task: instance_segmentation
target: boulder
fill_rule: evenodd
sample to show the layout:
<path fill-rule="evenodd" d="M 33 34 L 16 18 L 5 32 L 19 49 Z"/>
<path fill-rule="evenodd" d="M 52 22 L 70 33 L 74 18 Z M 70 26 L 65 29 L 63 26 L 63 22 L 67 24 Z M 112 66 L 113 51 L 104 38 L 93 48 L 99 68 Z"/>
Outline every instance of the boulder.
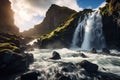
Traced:
<path fill-rule="evenodd" d="M 26 58 L 29 64 L 30 64 L 34 61 L 34 57 L 33 54 L 29 53 L 25 53 Z"/>
<path fill-rule="evenodd" d="M 80 56 L 84 58 L 88 58 L 87 57 L 85 54 L 81 53 L 80 52 Z"/>
<path fill-rule="evenodd" d="M 4 51 L 4 52 L 0 54 L 0 74 L 4 74 L 2 75 L 6 74 L 4 75 L 8 74 L 12 74 L 22 72 L 27 70 L 29 66 L 30 62 L 32 62 L 32 58 L 33 60 L 32 55 L 28 54 L 23 54 L 12 52 Z"/>
<path fill-rule="evenodd" d="M 90 62 L 86 60 L 82 60 L 84 61 L 81 61 L 79 65 L 87 71 L 87 72 L 94 73 L 98 71 L 98 65 Z"/>
<path fill-rule="evenodd" d="M 3 58 L 0 58 L 0 74 L 4 74 L 2 73 L 9 74 L 13 74 L 18 72 L 25 71 L 26 70 L 28 65 L 27 66 L 27 61 L 26 61 L 24 56 L 20 54 L 14 53 L 2 53 L 0 56 L 1 57 Z"/>
<path fill-rule="evenodd" d="M 62 76 L 57 79 L 58 80 L 72 80 L 70 78 L 65 76 Z"/>
<path fill-rule="evenodd" d="M 50 59 L 56 60 L 61 59 L 61 58 L 58 52 L 54 51 L 51 58 Z"/>
<path fill-rule="evenodd" d="M 61 71 L 66 72 L 71 72 L 75 71 L 76 67 L 73 63 L 69 62 L 67 63 L 61 63 L 60 66 L 62 66 L 62 67 Z"/>
<path fill-rule="evenodd" d="M 109 54 L 110 53 L 109 49 L 105 48 L 104 49 L 103 47 L 102 52 L 105 53 Z"/>
<path fill-rule="evenodd" d="M 64 75 L 60 73 L 56 73 L 55 78 L 54 80 L 72 80 L 68 77 L 67 77 Z"/>
<path fill-rule="evenodd" d="M 38 80 L 38 76 L 40 76 L 40 72 L 38 71 L 29 71 L 25 73 L 20 76 L 20 80 Z"/>
<path fill-rule="evenodd" d="M 76 57 L 88 58 L 87 57 L 85 54 L 81 53 L 77 54 L 74 54 L 71 56 Z"/>
<path fill-rule="evenodd" d="M 97 53 L 97 50 L 94 48 L 93 48 L 89 51 L 92 53 Z"/>

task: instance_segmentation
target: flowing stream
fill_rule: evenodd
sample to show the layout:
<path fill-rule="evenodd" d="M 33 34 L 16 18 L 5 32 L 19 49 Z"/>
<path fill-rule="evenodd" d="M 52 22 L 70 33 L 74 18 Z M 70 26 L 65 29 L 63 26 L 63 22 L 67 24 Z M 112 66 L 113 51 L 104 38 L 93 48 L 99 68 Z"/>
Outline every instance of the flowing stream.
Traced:
<path fill-rule="evenodd" d="M 30 69 L 33 70 L 39 70 L 41 73 L 41 77 L 38 78 L 41 80 L 54 80 L 54 78 L 57 73 L 61 73 L 65 75 L 70 77 L 73 80 L 80 80 L 82 78 L 86 78 L 86 80 L 92 80 L 94 79 L 89 79 L 89 77 L 81 73 L 81 71 L 84 69 L 74 67 L 71 63 L 75 65 L 77 63 L 81 62 L 83 60 L 87 60 L 98 65 L 99 67 L 99 71 L 101 71 L 107 73 L 113 73 L 120 76 L 120 57 L 116 56 L 105 55 L 101 54 L 95 54 L 88 52 L 80 51 L 80 52 L 64 48 L 62 49 L 34 49 L 34 51 L 31 51 L 29 52 L 34 54 L 35 61 L 31 66 L 30 64 Z M 56 51 L 60 53 L 62 59 L 58 60 L 51 60 L 47 58 L 50 58 L 52 56 L 52 52 L 55 51 Z M 84 58 L 78 55 L 79 54 L 80 54 L 83 53 L 88 57 L 86 58 Z M 114 50 L 110 52 L 112 52 L 112 54 L 120 54 L 120 52 L 118 52 Z M 62 70 L 65 66 L 68 70 L 67 72 L 62 71 Z M 97 80 L 99 79 L 95 79 L 93 80 Z M 76 55 L 78 56 L 73 56 Z"/>

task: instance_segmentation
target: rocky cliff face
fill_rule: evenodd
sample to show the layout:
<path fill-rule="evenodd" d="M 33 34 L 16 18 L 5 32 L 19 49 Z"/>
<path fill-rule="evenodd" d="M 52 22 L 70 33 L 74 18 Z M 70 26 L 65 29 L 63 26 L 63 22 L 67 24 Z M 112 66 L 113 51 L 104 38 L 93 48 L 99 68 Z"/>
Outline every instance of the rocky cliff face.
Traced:
<path fill-rule="evenodd" d="M 68 19 L 68 18 L 71 14 L 76 13 L 75 11 L 70 9 L 66 7 L 61 7 L 54 4 L 52 5 L 51 6 L 48 10 L 46 14 L 46 16 L 43 21 L 43 22 L 35 26 L 34 28 L 24 32 L 21 34 L 24 34 L 24 36 L 40 36 L 40 35 L 49 33 L 61 24 Z"/>
<path fill-rule="evenodd" d="M 11 9 L 11 4 L 9 0 L 0 0 L 0 32 L 4 32 L 17 33 L 19 32 L 19 30 L 14 24 L 14 19 L 13 15 L 14 15 L 13 11 Z"/>
<path fill-rule="evenodd" d="M 120 0 L 106 0 L 107 3 L 106 6 L 100 9 L 101 11 L 101 12 L 103 19 L 103 30 L 105 35 L 106 41 L 106 42 L 109 48 L 111 45 L 112 49 L 113 47 L 116 48 L 120 47 Z"/>

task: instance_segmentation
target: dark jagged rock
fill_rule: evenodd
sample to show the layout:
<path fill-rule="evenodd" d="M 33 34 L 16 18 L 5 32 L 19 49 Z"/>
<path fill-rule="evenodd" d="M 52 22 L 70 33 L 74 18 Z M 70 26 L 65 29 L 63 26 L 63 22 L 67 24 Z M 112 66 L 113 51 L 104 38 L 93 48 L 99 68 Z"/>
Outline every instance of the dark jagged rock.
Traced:
<path fill-rule="evenodd" d="M 55 78 L 54 80 L 72 80 L 70 78 L 63 75 L 64 74 L 56 73 Z"/>
<path fill-rule="evenodd" d="M 25 59 L 23 55 L 15 53 L 6 53 L 8 52 L 0 54 L 0 58 L 1 56 L 0 61 L 0 74 L 2 75 L 4 72 L 4 75 L 9 74 L 13 74 L 19 72 L 25 71 L 26 70 L 28 65 L 27 66 L 27 61 Z"/>
<path fill-rule="evenodd" d="M 88 72 L 92 73 L 96 73 L 98 70 L 98 65 L 97 65 L 86 60 L 82 60 L 84 61 L 81 61 L 79 65 L 83 68 Z"/>
<path fill-rule="evenodd" d="M 38 71 L 29 71 L 21 75 L 20 80 L 38 80 L 38 76 L 40 76 L 40 72 Z"/>
<path fill-rule="evenodd" d="M 57 79 L 58 80 L 72 80 L 70 78 L 65 76 L 62 76 Z"/>
<path fill-rule="evenodd" d="M 25 53 L 27 60 L 29 64 L 33 62 L 34 60 L 33 54 L 27 53 Z"/>
<path fill-rule="evenodd" d="M 85 54 L 81 53 L 80 52 L 80 56 L 84 58 L 88 58 L 87 57 Z"/>
<path fill-rule="evenodd" d="M 29 66 L 30 63 L 33 62 L 33 58 L 32 55 L 28 54 L 22 54 L 11 52 L 4 52 L 0 53 L 0 74 L 1 74 L 5 75 L 10 74 L 8 75 L 13 74 L 20 72 L 26 71 Z"/>
<path fill-rule="evenodd" d="M 11 8 L 11 4 L 9 0 L 0 0 L 0 32 L 14 33 L 16 34 L 19 33 L 19 29 L 14 25 L 14 15 L 13 17 L 14 14 Z"/>
<path fill-rule="evenodd" d="M 51 6 L 46 13 L 46 16 L 41 24 L 35 25 L 35 27 L 34 28 L 29 30 L 22 33 L 24 37 L 25 36 L 33 36 L 38 37 L 44 34 L 48 34 L 49 33 L 63 23 L 65 22 L 63 21 L 66 21 L 69 17 L 71 14 L 75 13 L 77 12 L 66 7 L 61 7 L 57 5 L 54 4 L 52 5 Z"/>
<path fill-rule="evenodd" d="M 60 64 L 64 67 L 61 69 L 61 71 L 66 72 L 71 72 L 75 71 L 76 67 L 74 64 L 69 62 L 70 63 L 64 63 Z"/>
<path fill-rule="evenodd" d="M 97 53 L 96 49 L 94 48 L 93 48 L 89 51 L 92 53 Z"/>
<path fill-rule="evenodd" d="M 51 58 L 50 59 L 56 60 L 61 59 L 60 54 L 58 52 L 54 51 Z"/>

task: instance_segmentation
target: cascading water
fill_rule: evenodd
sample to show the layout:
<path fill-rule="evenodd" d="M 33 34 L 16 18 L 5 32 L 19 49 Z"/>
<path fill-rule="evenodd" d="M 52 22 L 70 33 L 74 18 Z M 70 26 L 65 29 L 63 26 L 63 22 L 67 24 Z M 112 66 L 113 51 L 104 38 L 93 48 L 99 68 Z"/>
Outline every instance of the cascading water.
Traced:
<path fill-rule="evenodd" d="M 91 14 L 89 13 L 88 17 L 84 16 L 86 17 L 80 22 L 79 23 L 75 31 L 73 39 L 72 47 L 76 47 L 78 45 L 76 44 L 81 44 L 81 49 L 84 50 L 88 50 L 92 48 L 101 49 L 106 47 L 105 42 L 105 41 L 102 30 L 102 19 L 101 15 L 99 11 L 94 11 L 96 12 L 92 12 Z M 84 32 L 84 37 L 82 32 L 82 36 L 79 37 L 78 35 L 81 35 L 81 31 Z M 82 41 L 81 43 L 77 42 L 79 41 L 82 40 Z"/>
<path fill-rule="evenodd" d="M 73 40 L 72 40 L 72 46 L 73 48 L 78 48 L 80 46 L 78 45 L 80 43 L 83 41 L 83 34 L 84 32 L 83 31 L 84 30 L 84 25 L 86 25 L 86 22 L 88 18 L 88 15 L 85 15 L 85 17 L 83 21 L 82 18 L 80 17 L 79 21 L 78 21 L 78 25 L 75 31 L 75 33 L 74 33 Z M 78 38 L 78 37 L 80 37 Z M 79 38 L 81 38 L 79 39 Z M 82 20 L 82 21 L 81 20 Z"/>

